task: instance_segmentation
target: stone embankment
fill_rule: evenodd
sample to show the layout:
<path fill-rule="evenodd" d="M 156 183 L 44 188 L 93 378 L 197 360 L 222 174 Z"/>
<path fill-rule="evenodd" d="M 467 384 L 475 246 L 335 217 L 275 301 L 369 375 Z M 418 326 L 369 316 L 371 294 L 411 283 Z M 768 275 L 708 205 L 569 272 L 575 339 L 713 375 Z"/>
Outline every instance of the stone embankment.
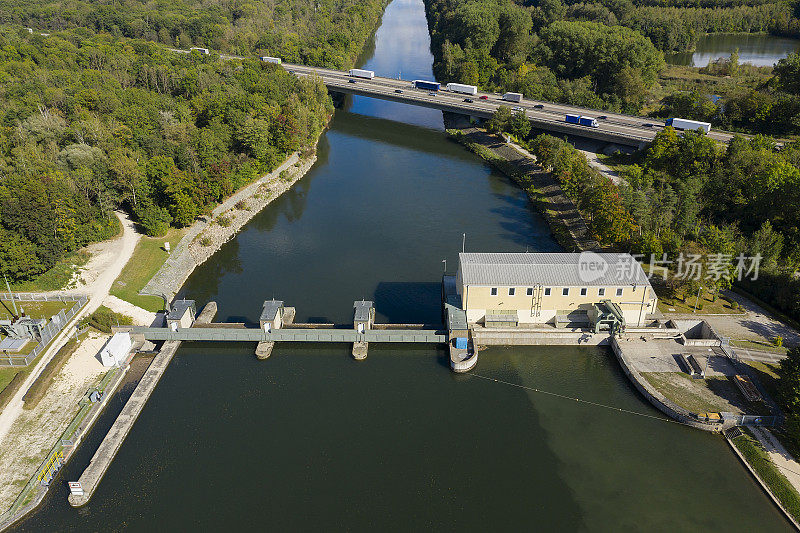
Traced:
<path fill-rule="evenodd" d="M 300 179 L 306 174 L 316 161 L 316 145 L 313 151 L 308 157 L 301 158 L 299 153 L 293 154 L 275 170 L 236 192 L 213 210 L 211 217 L 196 221 L 189 229 L 161 268 L 140 292 L 144 294 L 159 296 L 165 295 L 169 298 L 174 296 L 195 268 L 204 262 L 237 234 L 243 226 L 270 203 L 292 187 Z"/>
<path fill-rule="evenodd" d="M 502 138 L 475 127 L 459 129 L 449 129 L 450 137 L 461 143 L 514 180 L 527 192 L 531 200 L 547 221 L 555 238 L 566 251 L 596 250 L 601 248 L 599 242 L 594 238 L 585 221 L 572 200 L 568 198 L 552 174 L 541 169 L 532 155 L 509 144 Z"/>

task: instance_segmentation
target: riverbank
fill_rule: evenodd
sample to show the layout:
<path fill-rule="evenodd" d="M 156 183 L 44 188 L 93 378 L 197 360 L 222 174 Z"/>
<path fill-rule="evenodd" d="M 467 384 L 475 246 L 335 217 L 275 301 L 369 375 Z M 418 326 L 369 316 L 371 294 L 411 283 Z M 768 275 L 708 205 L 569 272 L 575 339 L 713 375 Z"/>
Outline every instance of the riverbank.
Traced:
<path fill-rule="evenodd" d="M 532 155 L 509 144 L 502 138 L 475 127 L 454 129 L 446 129 L 450 138 L 460 143 L 511 178 L 527 193 L 531 201 L 545 218 L 555 238 L 565 251 L 580 251 L 600 249 L 600 244 L 592 235 L 585 221 L 572 200 L 568 198 L 551 174 L 542 170 L 537 164 Z"/>
<path fill-rule="evenodd" d="M 214 209 L 211 216 L 198 219 L 187 231 L 161 267 L 139 292 L 140 295 L 165 296 L 171 299 L 178 291 L 197 266 L 203 263 L 216 253 L 223 245 L 234 237 L 246 223 L 278 197 L 288 190 L 310 170 L 317 158 L 317 142 L 313 147 L 304 153 L 297 152 L 288 157 L 282 164 L 273 171 L 239 190 Z"/>

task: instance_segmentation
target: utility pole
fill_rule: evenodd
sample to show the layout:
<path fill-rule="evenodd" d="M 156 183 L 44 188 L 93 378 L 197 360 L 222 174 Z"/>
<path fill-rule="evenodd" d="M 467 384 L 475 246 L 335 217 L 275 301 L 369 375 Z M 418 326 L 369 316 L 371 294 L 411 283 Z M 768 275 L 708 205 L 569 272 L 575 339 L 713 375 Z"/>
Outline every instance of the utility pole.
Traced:
<path fill-rule="evenodd" d="M 9 283 L 8 282 L 5 273 L 3 275 L 5 282 L 12 304 L 14 311 L 15 316 L 19 316 L 15 302 L 14 297 L 10 289 Z"/>
<path fill-rule="evenodd" d="M 694 305 L 693 313 L 696 313 L 697 307 L 699 302 L 699 298 L 700 294 L 704 287 L 700 286 L 697 293 L 696 298 L 695 307 Z"/>

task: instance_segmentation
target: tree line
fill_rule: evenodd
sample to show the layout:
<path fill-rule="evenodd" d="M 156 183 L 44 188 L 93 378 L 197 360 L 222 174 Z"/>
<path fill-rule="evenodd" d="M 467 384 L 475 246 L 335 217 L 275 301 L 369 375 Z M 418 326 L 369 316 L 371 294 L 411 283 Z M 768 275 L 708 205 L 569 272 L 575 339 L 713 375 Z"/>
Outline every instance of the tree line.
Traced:
<path fill-rule="evenodd" d="M 779 150 L 772 139 L 761 136 L 749 138 L 737 136 L 724 148 L 701 132 L 678 133 L 670 126 L 661 131 L 646 149 L 624 158 L 618 186 L 589 165 L 584 155 L 566 141 L 547 134 L 536 135 L 507 109 L 498 112 L 488 125 L 490 130 L 511 132 L 534 153 L 543 168 L 551 172 L 581 212 L 600 243 L 607 247 L 675 262 L 681 256 L 700 255 L 705 262 L 715 253 L 725 258 L 725 275 L 715 280 L 671 279 L 668 287 L 677 295 L 695 293 L 700 283 L 714 294 L 734 283 L 796 319 L 800 320 L 800 280 L 794 275 L 800 266 L 800 143 L 788 143 Z M 739 281 L 735 271 L 739 255 L 749 257 L 760 256 L 757 276 L 745 276 Z"/>
<path fill-rule="evenodd" d="M 254 60 L 222 61 L 214 56 L 172 53 L 157 44 L 79 31 L 63 32 L 46 37 L 6 28 L 0 30 L 0 102 L 0 241 L 0 269 L 12 280 L 31 279 L 54 265 L 65 254 L 95 240 L 107 238 L 118 230 L 112 210 L 121 206 L 133 212 L 148 235 L 161 235 L 171 226 L 187 226 L 241 186 L 279 165 L 288 153 L 313 145 L 332 111 L 332 103 L 321 80 L 297 79 L 278 66 Z"/>
<path fill-rule="evenodd" d="M 238 55 L 258 54 L 282 57 L 285 61 L 342 69 L 350 66 L 362 51 L 364 44 L 374 30 L 388 0 L 283 0 L 230 2 L 217 0 L 174 0 L 170 2 L 127 0 L 100 2 L 89 0 L 0 0 L 0 24 L 22 25 L 42 31 L 57 31 L 77 28 L 155 42 L 186 49 L 192 46 L 206 47 Z"/>

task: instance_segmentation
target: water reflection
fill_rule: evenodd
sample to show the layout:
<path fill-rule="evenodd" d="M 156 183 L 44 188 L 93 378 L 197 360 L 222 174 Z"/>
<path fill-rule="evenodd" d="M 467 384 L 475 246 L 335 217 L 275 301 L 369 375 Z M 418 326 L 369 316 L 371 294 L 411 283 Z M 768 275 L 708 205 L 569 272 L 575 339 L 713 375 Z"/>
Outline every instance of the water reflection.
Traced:
<path fill-rule="evenodd" d="M 760 66 L 772 66 L 781 59 L 796 51 L 800 48 L 800 41 L 793 39 L 762 34 L 712 34 L 699 37 L 696 52 L 682 53 L 665 56 L 666 61 L 671 64 L 687 66 L 704 67 L 710 62 L 722 58 L 728 58 L 738 47 L 739 51 L 739 62 Z"/>

